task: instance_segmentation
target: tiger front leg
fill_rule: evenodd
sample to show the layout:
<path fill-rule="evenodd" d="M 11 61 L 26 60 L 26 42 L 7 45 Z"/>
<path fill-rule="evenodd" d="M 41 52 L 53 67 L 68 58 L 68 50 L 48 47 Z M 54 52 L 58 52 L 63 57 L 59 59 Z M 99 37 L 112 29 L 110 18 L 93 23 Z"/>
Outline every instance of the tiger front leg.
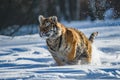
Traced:
<path fill-rule="evenodd" d="M 63 65 L 61 61 L 57 58 L 54 58 L 58 66 L 62 66 Z"/>
<path fill-rule="evenodd" d="M 64 65 L 61 60 L 57 57 L 52 55 L 54 59 L 58 66 L 60 66 Z"/>

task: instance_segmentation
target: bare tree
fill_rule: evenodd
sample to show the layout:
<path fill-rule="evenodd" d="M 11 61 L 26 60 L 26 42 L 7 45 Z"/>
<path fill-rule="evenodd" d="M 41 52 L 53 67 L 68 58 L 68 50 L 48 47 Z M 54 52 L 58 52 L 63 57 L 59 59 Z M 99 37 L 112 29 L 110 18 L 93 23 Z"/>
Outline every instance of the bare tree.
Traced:
<path fill-rule="evenodd" d="M 106 10 L 106 0 L 89 0 L 91 9 L 94 15 L 97 19 L 103 19 L 103 15 L 105 10 Z"/>

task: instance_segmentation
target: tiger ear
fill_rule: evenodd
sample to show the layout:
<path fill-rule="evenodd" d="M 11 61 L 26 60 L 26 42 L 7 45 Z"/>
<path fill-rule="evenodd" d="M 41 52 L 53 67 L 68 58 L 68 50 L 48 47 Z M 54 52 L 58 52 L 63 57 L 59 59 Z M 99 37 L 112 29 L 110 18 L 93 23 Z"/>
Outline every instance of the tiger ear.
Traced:
<path fill-rule="evenodd" d="M 52 15 L 51 20 L 56 23 L 57 21 L 58 23 L 57 17 L 55 16 L 53 16 Z"/>
<path fill-rule="evenodd" d="M 41 22 L 45 19 L 41 14 L 38 18 L 40 25 L 43 23 Z"/>

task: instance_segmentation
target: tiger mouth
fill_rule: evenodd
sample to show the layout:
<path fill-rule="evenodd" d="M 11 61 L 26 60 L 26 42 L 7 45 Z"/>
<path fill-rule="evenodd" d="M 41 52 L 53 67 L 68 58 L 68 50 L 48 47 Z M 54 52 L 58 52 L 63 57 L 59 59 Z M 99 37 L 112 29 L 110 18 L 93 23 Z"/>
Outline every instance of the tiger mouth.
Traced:
<path fill-rule="evenodd" d="M 40 32 L 40 37 L 54 37 L 52 36 L 57 35 L 52 31 L 48 32 L 44 33 L 46 32 Z"/>
<path fill-rule="evenodd" d="M 42 32 L 40 33 L 40 37 L 46 36 L 47 37 L 51 36 L 50 35 L 50 34 Z"/>

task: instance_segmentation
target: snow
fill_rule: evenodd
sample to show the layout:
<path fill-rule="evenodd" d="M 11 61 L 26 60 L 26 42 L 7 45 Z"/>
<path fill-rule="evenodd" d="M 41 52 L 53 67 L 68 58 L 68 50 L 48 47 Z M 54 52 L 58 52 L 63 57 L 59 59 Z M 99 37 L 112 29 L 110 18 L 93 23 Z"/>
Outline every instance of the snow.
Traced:
<path fill-rule="evenodd" d="M 88 37 L 92 32 L 97 31 L 99 32 L 99 34 L 92 46 L 93 48 L 92 59 L 92 63 L 88 65 L 74 65 L 58 66 L 56 65 L 54 60 L 51 55 L 47 49 L 46 44 L 44 39 L 40 38 L 38 34 L 31 35 L 17 36 L 13 38 L 11 37 L 0 35 L 0 79 L 5 79 L 10 80 L 8 79 L 15 80 L 13 79 L 22 80 L 62 80 L 60 79 L 67 80 L 71 80 L 90 79 L 120 79 L 120 28 L 119 23 L 120 21 L 118 20 L 116 21 L 112 20 L 110 21 L 96 21 L 92 22 L 88 21 L 80 21 L 82 22 L 77 21 L 73 21 L 69 23 L 65 22 L 61 22 L 64 24 L 71 27 L 72 26 L 84 32 L 87 36 Z"/>

